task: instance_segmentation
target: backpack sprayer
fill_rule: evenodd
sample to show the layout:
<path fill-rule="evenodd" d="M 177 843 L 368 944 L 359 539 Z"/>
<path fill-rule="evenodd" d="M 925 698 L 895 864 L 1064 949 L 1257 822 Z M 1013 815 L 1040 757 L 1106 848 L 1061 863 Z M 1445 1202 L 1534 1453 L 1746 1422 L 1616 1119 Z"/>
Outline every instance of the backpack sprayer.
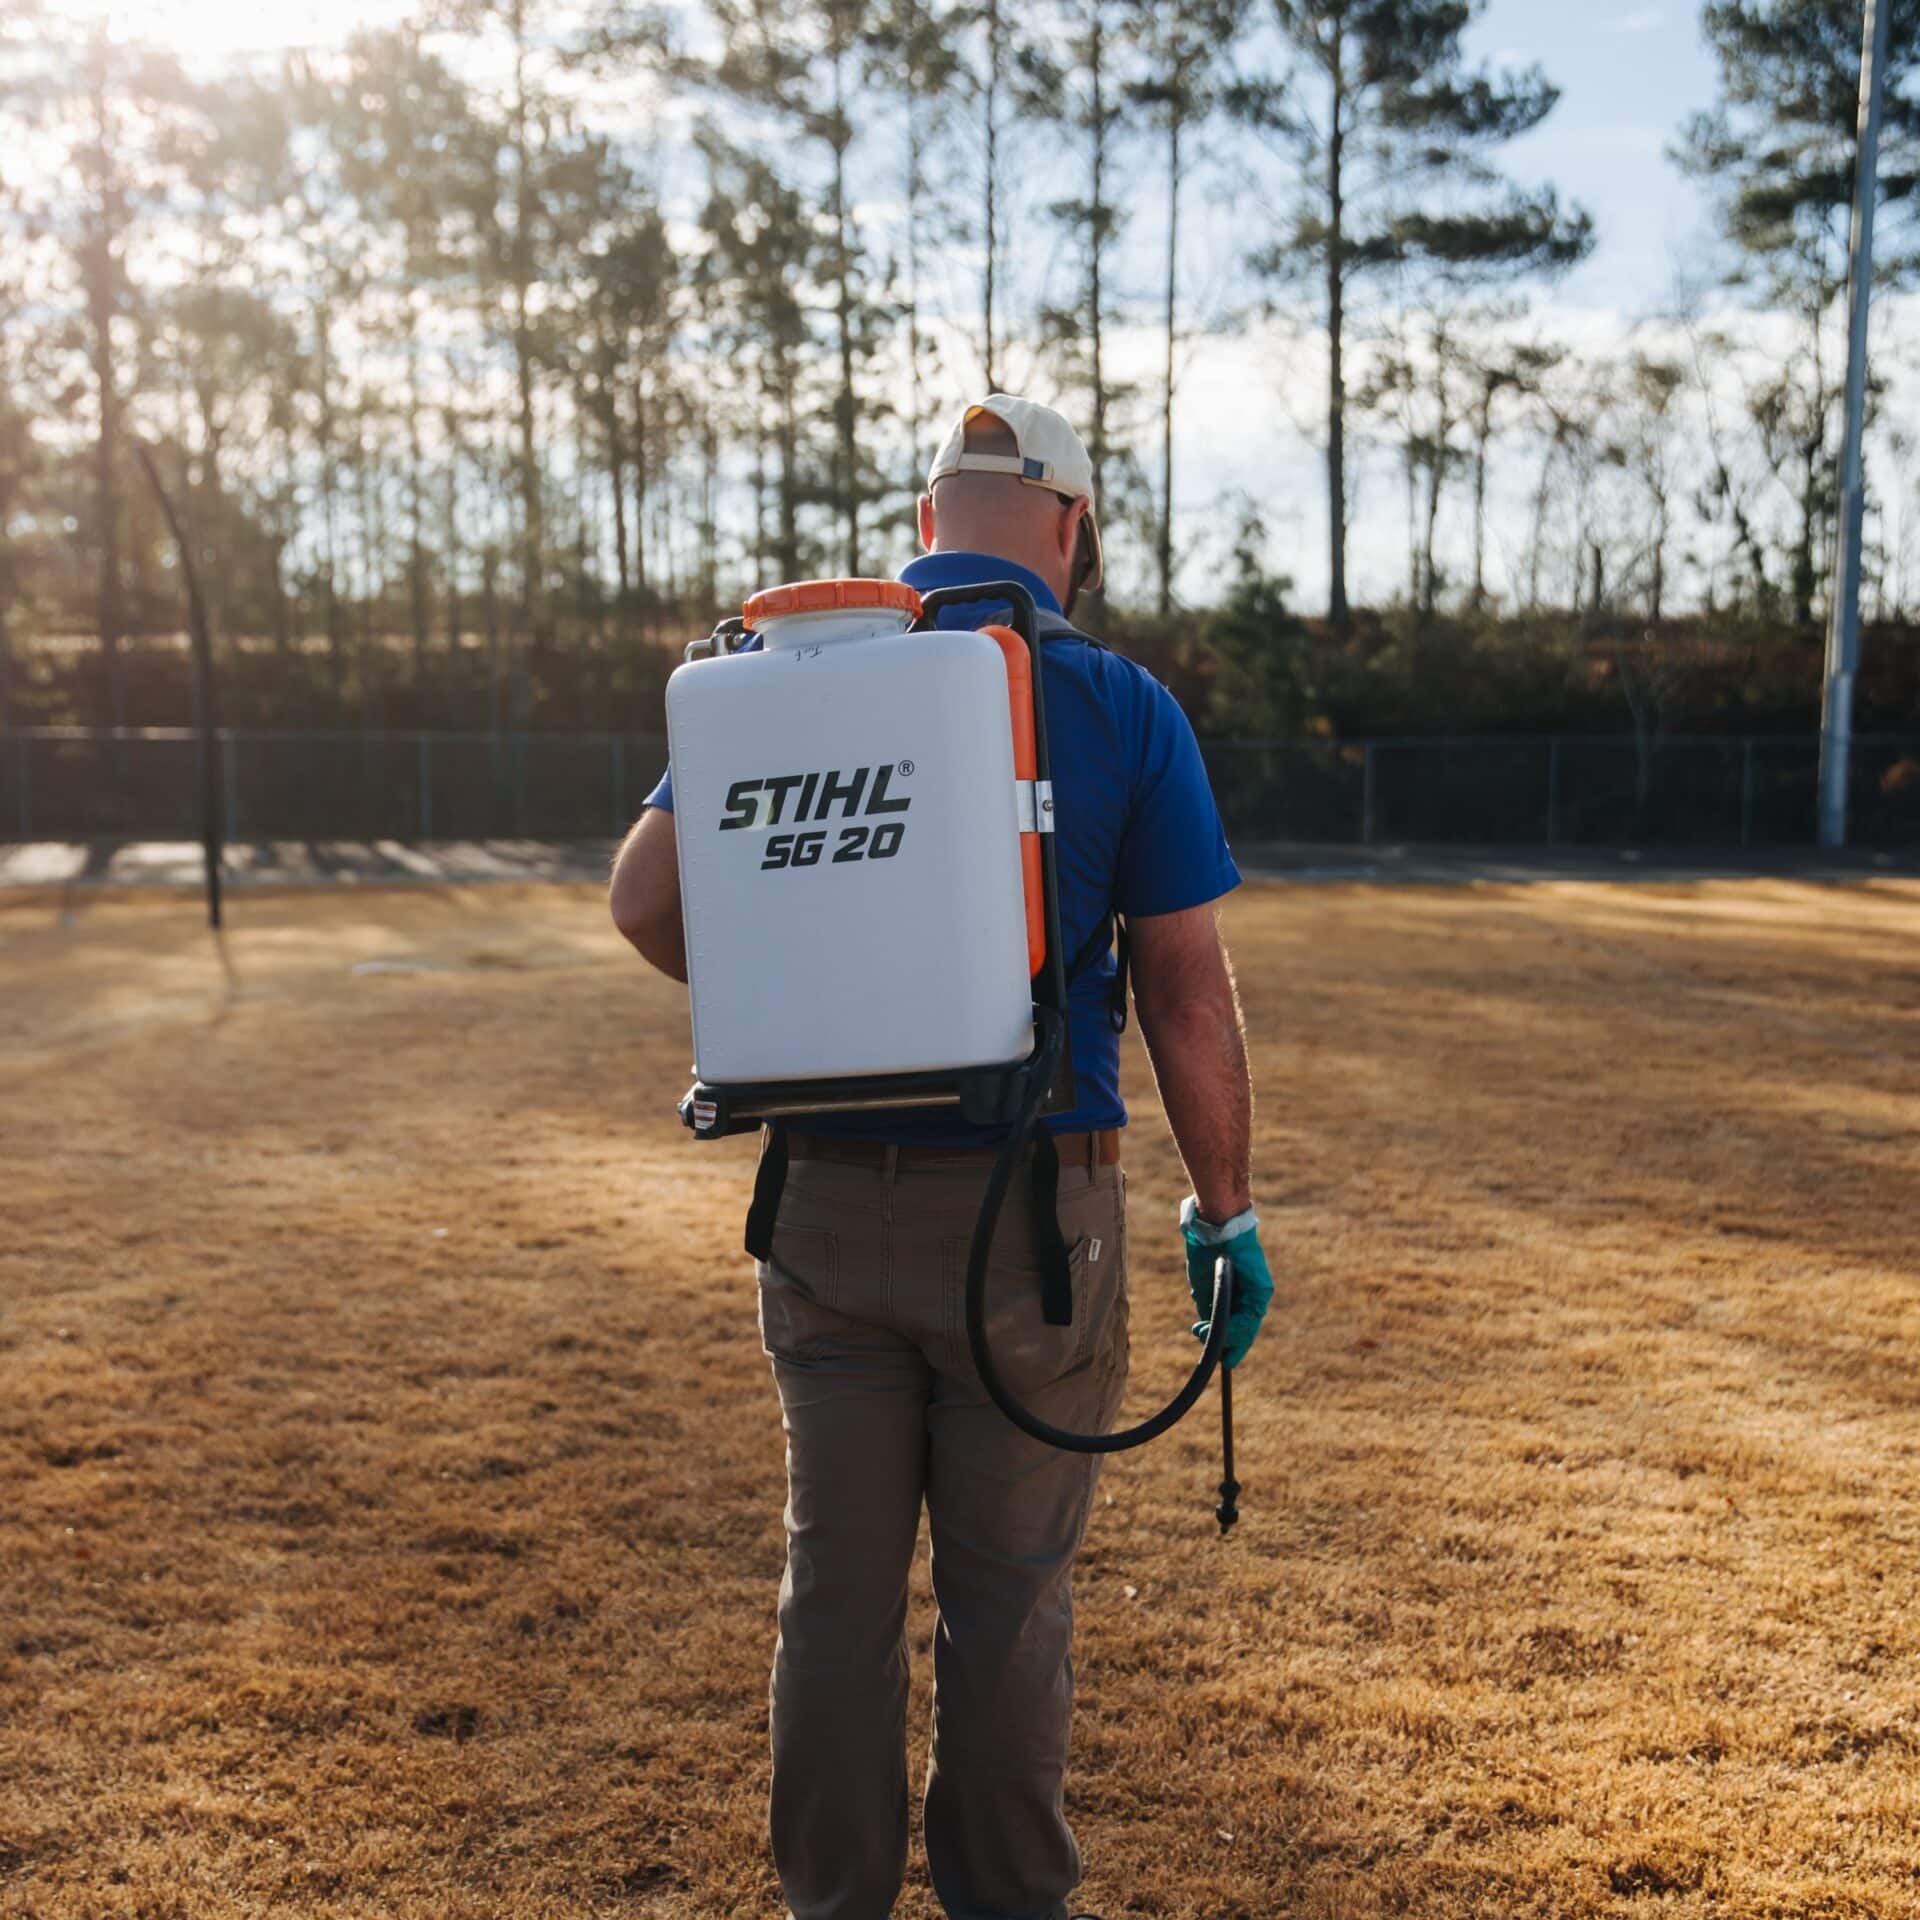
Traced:
<path fill-rule="evenodd" d="M 1006 1127 L 971 1236 L 964 1293 L 967 1338 L 982 1384 L 1004 1415 L 1029 1435 L 1065 1451 L 1107 1454 L 1137 1447 L 1167 1431 L 1203 1394 L 1223 1351 L 1233 1291 L 1230 1262 L 1217 1261 L 1207 1339 L 1189 1379 L 1160 1411 L 1131 1428 L 1096 1435 L 1057 1428 L 1017 1400 L 997 1372 L 985 1333 L 986 1278 L 992 1239 L 1013 1176 L 1032 1145 L 1045 1264 L 1041 1308 L 1050 1322 L 1071 1324 L 1072 1298 L 1052 1194 L 1059 1163 L 1039 1118 L 1073 1105 L 1068 1033 L 1069 970 L 1062 946 L 1043 679 L 1032 598 L 1009 581 L 921 594 L 897 581 L 828 579 L 769 589 L 688 652 L 668 683 L 666 704 L 697 1077 L 679 1112 L 698 1139 L 768 1128 L 746 1234 L 747 1251 L 766 1260 L 787 1165 L 786 1123 L 796 1116 L 906 1107 L 956 1109 L 971 1124 Z M 1222 1370 L 1222 1532 L 1236 1520 L 1230 1372 Z M 1012 624 L 943 630 L 938 613 L 963 602 L 1009 606 Z M 1091 961 L 1106 951 L 1112 935 L 1103 923 Z M 738 651 L 750 628 L 764 650 Z M 780 992 L 768 992 L 770 951 Z"/>

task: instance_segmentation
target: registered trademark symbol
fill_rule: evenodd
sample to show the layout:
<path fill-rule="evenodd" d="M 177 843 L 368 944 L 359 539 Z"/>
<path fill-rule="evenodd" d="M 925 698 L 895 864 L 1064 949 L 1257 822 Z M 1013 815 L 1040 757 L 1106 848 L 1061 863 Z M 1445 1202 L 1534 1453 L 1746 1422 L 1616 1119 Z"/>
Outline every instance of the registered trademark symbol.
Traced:
<path fill-rule="evenodd" d="M 898 772 L 903 776 L 911 776 L 915 770 L 914 762 L 910 759 L 904 759 L 898 763 Z"/>

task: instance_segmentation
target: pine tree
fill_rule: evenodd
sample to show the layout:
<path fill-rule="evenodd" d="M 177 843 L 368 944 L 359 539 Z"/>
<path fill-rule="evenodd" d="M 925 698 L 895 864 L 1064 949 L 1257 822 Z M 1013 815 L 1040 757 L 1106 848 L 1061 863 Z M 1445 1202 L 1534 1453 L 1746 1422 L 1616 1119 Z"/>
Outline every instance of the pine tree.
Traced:
<path fill-rule="evenodd" d="M 1116 518 L 1108 498 L 1110 469 L 1116 466 L 1114 412 L 1127 393 L 1110 359 L 1111 332 L 1122 317 L 1112 267 L 1113 246 L 1127 221 L 1117 172 L 1134 111 L 1122 62 L 1129 51 L 1115 0 L 1064 0 L 1052 33 L 1022 48 L 1020 102 L 1030 116 L 1047 119 L 1056 131 L 1079 135 L 1084 167 L 1082 191 L 1049 203 L 1048 214 L 1075 245 L 1080 265 L 1075 299 L 1042 309 L 1042 338 L 1066 376 L 1085 393 L 1086 434 L 1094 492 L 1110 528 Z M 1088 605 L 1087 614 L 1097 619 L 1098 605 Z"/>
<path fill-rule="evenodd" d="M 647 529 L 664 436 L 662 414 L 669 395 L 667 363 L 673 336 L 679 270 L 663 216 L 644 183 L 627 167 L 609 158 L 601 183 L 603 203 L 581 262 L 578 330 L 587 382 L 582 402 L 597 428 L 611 496 L 618 590 L 616 604 L 624 641 L 636 607 L 647 607 L 655 591 L 649 568 Z"/>
<path fill-rule="evenodd" d="M 851 576 L 862 572 L 862 508 L 880 489 L 874 477 L 871 450 L 872 427 L 883 409 L 859 378 L 876 345 L 876 318 L 865 250 L 853 206 L 850 175 L 861 52 L 873 32 L 868 0 L 712 0 L 712 10 L 726 42 L 714 78 L 740 98 L 771 107 L 794 122 L 808 139 L 824 149 L 827 189 L 821 264 L 831 292 L 837 377 L 831 405 L 835 437 L 829 468 L 829 493 L 841 525 L 841 563 Z"/>
<path fill-rule="evenodd" d="M 1192 137 L 1215 107 L 1221 71 L 1244 24 L 1248 0 L 1135 0 L 1130 29 L 1139 42 L 1147 71 L 1128 85 L 1130 101 L 1150 115 L 1165 141 L 1166 225 L 1162 302 L 1163 364 L 1161 399 L 1161 470 L 1155 514 L 1155 551 L 1158 611 L 1164 619 L 1172 609 L 1174 422 L 1180 303 L 1180 219 Z"/>
<path fill-rule="evenodd" d="M 45 152 L 60 156 L 25 212 L 28 232 L 53 240 L 67 267 L 77 299 L 60 332 L 92 404 L 91 527 L 104 716 L 114 726 L 126 717 L 123 645 L 128 624 L 128 467 L 126 415 L 138 374 L 137 342 L 145 319 L 131 256 L 140 240 L 166 209 L 178 188 L 181 160 L 201 131 L 202 95 L 170 53 L 116 41 L 104 22 L 82 34 L 49 14 L 12 44 L 0 104 L 19 108 L 35 122 Z"/>
<path fill-rule="evenodd" d="M 955 32 L 957 10 L 950 0 L 884 0 L 865 28 L 870 79 L 897 97 L 902 107 L 903 152 L 901 249 L 904 255 L 904 293 L 902 309 L 908 377 L 907 437 L 916 480 L 926 458 L 922 429 L 925 418 L 926 347 L 924 325 L 923 252 L 930 201 L 937 202 L 929 187 L 928 153 L 944 130 L 953 93 L 963 69 Z"/>
<path fill-rule="evenodd" d="M 692 270 L 716 317 L 715 341 L 737 368 L 753 368 L 755 407 L 749 429 L 757 463 L 755 565 L 760 578 L 803 579 L 811 549 L 804 539 L 800 508 L 809 493 L 812 450 L 806 403 L 806 373 L 815 345 L 808 302 L 825 249 L 811 226 L 800 192 L 781 181 L 770 166 L 707 131 L 699 139 L 710 169 L 710 190 L 699 221 L 706 244 Z M 767 514 L 768 490 L 772 492 L 771 526 Z"/>
<path fill-rule="evenodd" d="M 1721 97 L 1714 109 L 1687 122 L 1676 153 L 1683 165 L 1717 189 L 1722 227 L 1735 252 L 1729 279 L 1799 317 L 1805 342 L 1754 410 L 1772 460 L 1797 500 L 1799 529 L 1790 567 L 1793 614 L 1802 625 L 1812 623 L 1818 589 L 1821 534 L 1834 506 L 1834 418 L 1840 383 L 1822 339 L 1824 324 L 1846 287 L 1849 223 L 1855 173 L 1862 32 L 1860 0 L 1710 0 L 1701 24 L 1720 67 Z M 1875 281 L 1890 286 L 1911 284 L 1920 274 L 1920 97 L 1911 84 L 1920 67 L 1920 0 L 1880 0 L 1890 8 L 1880 153 L 1881 224 L 1876 237 Z"/>
<path fill-rule="evenodd" d="M 1485 0 L 1272 0 L 1272 20 L 1293 59 L 1288 74 L 1243 80 L 1231 90 L 1231 102 L 1245 120 L 1271 138 L 1296 165 L 1302 180 L 1275 243 L 1253 257 L 1255 270 L 1274 280 L 1314 280 L 1328 347 L 1327 446 L 1330 623 L 1339 631 L 1348 624 L 1347 546 L 1346 355 L 1355 294 L 1363 280 L 1390 270 L 1408 280 L 1438 277 L 1457 289 L 1568 266 L 1591 247 L 1591 224 L 1582 212 L 1563 212 L 1551 187 L 1525 192 L 1501 180 L 1488 153 L 1539 124 L 1552 110 L 1558 93 L 1537 69 L 1496 75 L 1468 67 L 1461 39 Z"/>
<path fill-rule="evenodd" d="M 0 737 L 15 723 L 13 628 L 16 611 L 23 601 L 26 575 L 23 506 L 29 474 L 36 456 L 33 422 L 20 360 L 23 351 L 25 299 L 17 277 L 8 270 L 11 263 L 0 263 Z"/>
<path fill-rule="evenodd" d="M 356 34 L 348 43 L 349 84 L 340 92 L 332 139 L 340 154 L 342 187 L 354 197 L 370 244 L 384 252 L 386 328 L 406 369 L 399 404 L 405 439 L 407 534 L 406 580 L 416 691 L 425 693 L 432 619 L 425 431 L 432 409 L 423 374 L 430 349 L 421 322 L 458 281 L 471 298 L 476 225 L 491 186 L 475 135 L 467 89 L 442 59 L 427 48 L 417 28 Z"/>

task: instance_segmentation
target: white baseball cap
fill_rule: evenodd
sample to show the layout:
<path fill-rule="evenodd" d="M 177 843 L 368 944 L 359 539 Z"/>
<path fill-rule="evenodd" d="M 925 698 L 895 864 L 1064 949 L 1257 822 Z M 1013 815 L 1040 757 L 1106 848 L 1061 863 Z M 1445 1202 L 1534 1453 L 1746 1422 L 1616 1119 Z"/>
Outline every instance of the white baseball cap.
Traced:
<path fill-rule="evenodd" d="M 1027 484 L 1088 502 L 1086 524 L 1091 545 L 1092 571 L 1081 587 L 1089 592 L 1101 586 L 1104 572 L 1103 549 L 1097 524 L 1091 460 L 1082 440 L 1062 414 L 1049 407 L 999 392 L 963 408 L 931 464 L 927 482 L 929 493 L 939 479 L 961 471 L 1003 473 L 1017 477 Z M 966 425 L 982 414 L 998 419 L 1012 432 L 1018 453 L 995 454 L 966 451 Z"/>

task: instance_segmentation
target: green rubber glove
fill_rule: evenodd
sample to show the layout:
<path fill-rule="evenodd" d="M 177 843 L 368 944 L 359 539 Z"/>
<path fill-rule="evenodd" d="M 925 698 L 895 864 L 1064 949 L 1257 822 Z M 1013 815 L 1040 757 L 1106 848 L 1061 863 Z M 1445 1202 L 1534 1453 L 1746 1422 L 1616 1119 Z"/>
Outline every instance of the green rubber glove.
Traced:
<path fill-rule="evenodd" d="M 1208 1314 L 1212 1304 L 1215 1262 L 1224 1254 L 1230 1261 L 1233 1277 L 1233 1301 L 1222 1359 L 1227 1368 L 1237 1367 L 1252 1347 L 1275 1292 L 1266 1259 L 1258 1240 L 1257 1219 L 1251 1208 L 1218 1227 L 1199 1216 L 1197 1197 L 1190 1195 L 1181 1207 L 1180 1224 L 1186 1245 L 1189 1288 L 1199 1313 Z M 1191 1330 L 1203 1343 L 1209 1334 L 1209 1322 L 1203 1318 Z"/>

